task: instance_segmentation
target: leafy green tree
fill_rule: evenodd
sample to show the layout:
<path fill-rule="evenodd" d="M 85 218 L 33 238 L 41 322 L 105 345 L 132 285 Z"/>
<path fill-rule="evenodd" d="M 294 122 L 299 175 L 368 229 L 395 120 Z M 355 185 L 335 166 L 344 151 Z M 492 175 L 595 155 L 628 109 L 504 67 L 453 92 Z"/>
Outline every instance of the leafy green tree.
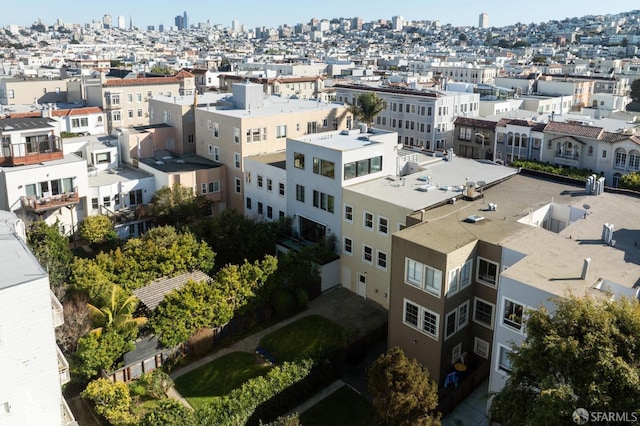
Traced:
<path fill-rule="evenodd" d="M 357 95 L 355 103 L 348 103 L 348 111 L 359 121 L 370 126 L 373 122 L 375 118 L 386 106 L 386 102 L 374 92 L 367 92 Z"/>
<path fill-rule="evenodd" d="M 153 313 L 150 324 L 156 334 L 160 335 L 161 342 L 169 347 L 186 341 L 192 333 L 202 328 L 209 327 L 217 327 L 226 324 L 235 314 L 239 314 L 250 307 L 258 304 L 258 294 L 277 267 L 277 260 L 271 255 L 261 262 L 250 263 L 246 262 L 242 266 L 230 265 L 220 270 L 212 282 L 189 282 L 183 287 L 168 294 Z"/>
<path fill-rule="evenodd" d="M 440 425 L 440 414 L 435 412 L 438 402 L 437 384 L 429 378 L 429 372 L 425 369 L 414 359 L 408 359 L 399 347 L 393 347 L 374 361 L 368 372 L 368 386 L 373 399 L 373 404 L 378 418 L 384 425 L 395 426 L 425 426 Z"/>
<path fill-rule="evenodd" d="M 631 99 L 635 102 L 640 102 L 640 78 L 636 78 L 631 84 L 631 88 L 630 95 Z"/>
<path fill-rule="evenodd" d="M 158 74 L 168 75 L 172 75 L 176 72 L 173 69 L 168 66 L 155 66 L 150 69 L 151 73 Z"/>
<path fill-rule="evenodd" d="M 228 209 L 213 217 L 208 218 L 191 227 L 193 232 L 209 244 L 212 249 L 216 254 L 216 263 L 221 267 L 230 264 L 242 264 L 245 259 L 251 262 L 262 259 L 267 255 L 275 252 L 276 241 L 284 235 L 290 235 L 291 223 L 290 219 L 268 222 L 256 222 L 233 209 Z"/>
<path fill-rule="evenodd" d="M 130 410 L 132 401 L 127 384 L 120 382 L 115 382 L 102 378 L 98 378 L 88 384 L 87 388 L 81 393 L 82 397 L 92 400 L 95 404 L 96 413 L 105 417 L 110 424 L 116 426 L 125 426 L 137 424 L 137 420 Z"/>
<path fill-rule="evenodd" d="M 147 318 L 143 317 L 133 317 L 134 313 L 139 301 L 137 297 L 132 294 L 127 296 L 121 287 L 117 285 L 112 285 L 111 294 L 109 304 L 99 308 L 91 304 L 87 304 L 95 328 L 91 332 L 99 337 L 105 330 L 110 329 L 130 331 L 136 331 L 147 323 Z"/>
<path fill-rule="evenodd" d="M 634 172 L 623 175 L 620 180 L 619 187 L 624 189 L 628 189 L 636 191 L 640 191 L 640 173 L 636 172 Z"/>
<path fill-rule="evenodd" d="M 124 353 L 134 349 L 133 339 L 134 335 L 130 333 L 107 330 L 98 337 L 96 334 L 89 333 L 82 337 L 78 341 L 78 348 L 71 360 L 72 373 L 84 379 L 90 379 L 98 376 L 100 370 L 111 371 L 116 367 L 118 361 Z"/>
<path fill-rule="evenodd" d="M 58 223 L 51 225 L 46 224 L 44 221 L 38 221 L 30 224 L 27 230 L 27 242 L 33 253 L 45 270 L 48 271 L 50 284 L 57 297 L 62 301 L 66 295 L 67 287 L 66 282 L 68 281 L 71 271 L 71 264 L 73 259 L 73 255 L 70 249 L 68 240 L 60 234 Z"/>
<path fill-rule="evenodd" d="M 193 411 L 183 405 L 179 402 L 173 399 L 165 399 L 161 400 L 149 410 L 145 411 L 140 420 L 139 426 L 200 426 Z"/>
<path fill-rule="evenodd" d="M 112 222 L 106 215 L 96 215 L 94 216 L 89 216 L 82 221 L 79 228 L 79 236 L 90 244 L 99 244 L 117 239 L 117 235 Z"/>
<path fill-rule="evenodd" d="M 590 411 L 619 412 L 637 412 L 640 399 L 640 359 L 637 355 L 640 344 L 640 304 L 634 300 L 605 301 L 570 296 L 553 300 L 554 310 L 549 310 L 543 307 L 530 311 L 526 326 L 527 336 L 522 344 L 515 348 L 511 356 L 512 370 L 503 389 L 494 395 L 490 410 L 492 418 L 504 424 L 533 425 L 565 425 L 571 423 L 571 414 L 578 406 Z"/>
<path fill-rule="evenodd" d="M 163 225 L 169 225 L 178 227 L 192 223 L 203 217 L 211 215 L 211 204 L 205 197 L 194 194 L 192 188 L 188 187 L 184 187 L 176 182 L 171 188 L 166 186 L 163 187 L 154 194 L 150 208 L 151 214 L 156 217 L 157 222 Z"/>
<path fill-rule="evenodd" d="M 73 264 L 73 271 L 70 281 L 74 288 L 88 295 L 92 304 L 99 304 L 109 300 L 111 284 L 117 284 L 128 290 L 137 289 L 161 277 L 171 277 L 194 270 L 210 271 L 214 264 L 215 254 L 205 242 L 200 241 L 190 232 L 177 232 L 174 227 L 166 226 L 152 229 L 141 237 L 128 240 L 122 248 L 118 248 L 107 253 L 100 253 L 93 259 L 76 259 Z"/>

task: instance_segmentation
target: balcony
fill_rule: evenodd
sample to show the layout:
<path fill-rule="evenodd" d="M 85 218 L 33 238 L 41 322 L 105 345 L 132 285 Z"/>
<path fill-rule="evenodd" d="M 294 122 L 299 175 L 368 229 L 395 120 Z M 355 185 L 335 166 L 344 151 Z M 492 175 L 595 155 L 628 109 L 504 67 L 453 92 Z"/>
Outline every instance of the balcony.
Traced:
<path fill-rule="evenodd" d="M 78 189 L 76 186 L 72 191 L 60 194 L 42 197 L 29 196 L 31 197 L 23 196 L 21 198 L 21 203 L 24 210 L 38 214 L 42 214 L 50 210 L 52 210 L 67 206 L 76 205 L 79 201 Z"/>
<path fill-rule="evenodd" d="M 51 302 L 54 327 L 58 327 L 64 324 L 64 320 L 63 307 L 61 303 L 55 295 L 54 293 L 50 291 Z"/>
<path fill-rule="evenodd" d="M 560 165 L 562 165 L 572 167 L 580 167 L 580 161 L 579 156 L 556 154 L 555 158 L 554 159 L 555 164 Z"/>
<path fill-rule="evenodd" d="M 64 158 L 62 147 L 62 139 L 56 136 L 42 135 L 24 143 L 14 144 L 7 144 L 3 146 L 0 155 L 0 166 L 14 166 L 36 164 L 43 162 Z"/>
<path fill-rule="evenodd" d="M 74 416 L 64 397 L 63 396 L 61 406 L 61 417 L 62 421 L 61 424 L 65 426 L 78 426 Z"/>
<path fill-rule="evenodd" d="M 57 345 L 56 345 L 58 364 L 60 379 L 60 384 L 63 385 L 70 382 L 70 377 L 69 364 L 68 362 Z"/>

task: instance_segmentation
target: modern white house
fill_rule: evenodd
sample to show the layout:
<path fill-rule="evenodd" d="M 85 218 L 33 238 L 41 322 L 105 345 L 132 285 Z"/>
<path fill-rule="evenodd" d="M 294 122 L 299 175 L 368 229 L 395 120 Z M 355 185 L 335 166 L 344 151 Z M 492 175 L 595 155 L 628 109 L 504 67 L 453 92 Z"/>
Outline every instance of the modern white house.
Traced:
<path fill-rule="evenodd" d="M 287 214 L 293 217 L 293 228 L 301 239 L 316 242 L 333 235 L 338 241 L 341 237 L 342 218 L 341 213 L 343 187 L 379 177 L 397 174 L 397 133 L 374 129 L 368 129 L 363 125 L 361 130 L 344 130 L 287 139 L 286 159 L 287 169 Z"/>
<path fill-rule="evenodd" d="M 244 158 L 245 171 L 245 202 L 244 215 L 259 221 L 266 220 L 277 220 L 285 217 L 287 213 L 287 197 L 291 196 L 287 191 L 286 152 L 270 154 Z"/>
<path fill-rule="evenodd" d="M 0 373 L 2 380 L 0 387 L 0 424 L 5 426 L 44 425 L 77 425 L 61 391 L 61 385 L 69 382 L 69 366 L 56 343 L 54 329 L 64 323 L 62 306 L 50 289 L 48 275 L 26 245 L 25 225 L 13 212 L 0 211 L 0 261 L 0 331 Z"/>

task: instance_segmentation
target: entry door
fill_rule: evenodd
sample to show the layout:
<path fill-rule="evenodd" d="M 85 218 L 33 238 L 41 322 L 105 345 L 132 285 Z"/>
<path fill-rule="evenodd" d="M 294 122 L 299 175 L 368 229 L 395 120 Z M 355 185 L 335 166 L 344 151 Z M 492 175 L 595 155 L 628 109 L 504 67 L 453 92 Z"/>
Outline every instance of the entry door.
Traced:
<path fill-rule="evenodd" d="M 366 298 L 366 275 L 364 274 L 359 273 L 358 276 L 358 292 L 357 290 L 358 295 L 364 298 Z"/>

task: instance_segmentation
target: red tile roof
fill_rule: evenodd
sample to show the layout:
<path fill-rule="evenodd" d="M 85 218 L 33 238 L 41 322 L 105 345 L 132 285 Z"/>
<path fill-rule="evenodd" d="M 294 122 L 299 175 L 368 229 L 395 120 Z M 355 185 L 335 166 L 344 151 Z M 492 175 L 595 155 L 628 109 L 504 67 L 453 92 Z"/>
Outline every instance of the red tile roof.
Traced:
<path fill-rule="evenodd" d="M 130 86 L 140 86 L 168 84 L 180 84 L 180 79 L 173 77 L 144 77 L 142 78 L 134 78 L 114 79 L 106 81 L 103 86 L 107 87 Z"/>
<path fill-rule="evenodd" d="M 455 125 L 468 126 L 485 129 L 495 130 L 498 123 L 494 121 L 478 119 L 479 118 L 474 118 L 462 117 L 460 116 L 455 118 L 454 123 Z"/>
<path fill-rule="evenodd" d="M 580 124 L 551 121 L 544 127 L 544 133 L 548 132 L 581 137 L 585 137 L 593 139 L 599 139 L 604 132 L 602 127 L 591 126 Z"/>

